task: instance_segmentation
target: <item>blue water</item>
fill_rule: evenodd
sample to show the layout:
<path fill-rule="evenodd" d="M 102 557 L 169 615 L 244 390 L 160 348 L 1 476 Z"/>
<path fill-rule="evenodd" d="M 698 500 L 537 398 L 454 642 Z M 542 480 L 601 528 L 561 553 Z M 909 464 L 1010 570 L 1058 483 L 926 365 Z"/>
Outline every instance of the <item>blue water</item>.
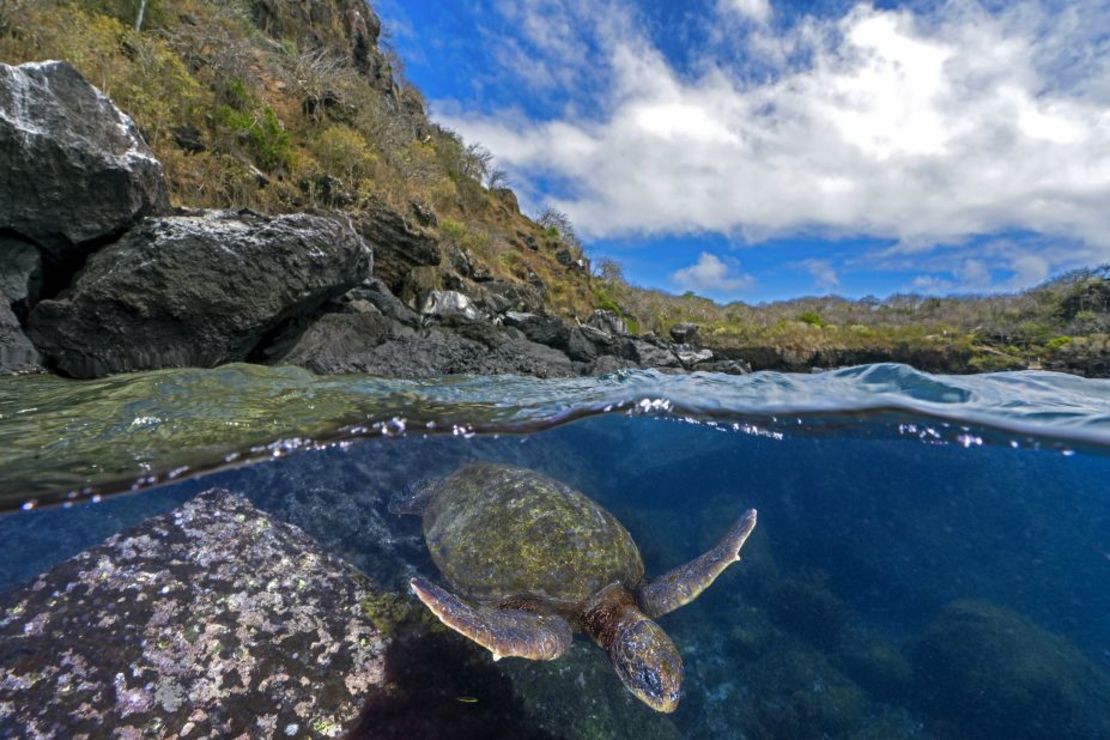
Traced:
<path fill-rule="evenodd" d="M 0 591 L 128 526 L 217 485 L 243 492 L 259 507 L 301 528 L 382 584 L 401 591 L 412 574 L 438 578 L 421 540 L 418 519 L 394 517 L 386 506 L 393 495 L 422 478 L 448 473 L 467 459 L 493 460 L 531 467 L 571 484 L 613 511 L 639 543 L 649 575 L 681 564 L 710 547 L 743 509 L 757 507 L 761 517 L 743 558 L 694 603 L 659 620 L 684 655 L 685 694 L 675 715 L 657 715 L 627 695 L 601 652 L 581 638 L 568 656 L 551 663 L 484 660 L 480 671 L 497 671 L 514 696 L 479 696 L 489 679 L 450 657 L 473 648 L 460 637 L 435 653 L 442 661 L 401 687 L 396 700 L 448 737 L 460 711 L 478 712 L 494 733 L 507 719 L 541 737 L 909 738 L 1110 737 L 1110 421 L 1110 383 L 1051 374 L 1015 373 L 967 378 L 936 378 L 885 364 L 811 376 L 763 374 L 741 378 L 630 374 L 597 381 L 473 380 L 409 388 L 402 402 L 374 406 L 378 420 L 404 415 L 404 431 L 365 437 L 375 419 L 358 424 L 355 441 L 304 445 L 295 453 L 92 504 L 19 513 L 0 518 L 5 557 L 0 564 Z M 473 683 L 474 705 L 430 706 L 421 686 L 438 680 Z M 433 660 L 419 642 L 391 654 L 399 677 Z M 426 400 L 454 434 L 429 434 L 428 419 L 412 422 Z M 404 723 L 396 711 L 382 715 L 376 737 L 395 737 Z M 367 380 L 350 378 L 347 391 L 380 398 L 400 392 L 395 384 L 371 394 Z M 170 403 L 155 416 L 186 415 Z"/>

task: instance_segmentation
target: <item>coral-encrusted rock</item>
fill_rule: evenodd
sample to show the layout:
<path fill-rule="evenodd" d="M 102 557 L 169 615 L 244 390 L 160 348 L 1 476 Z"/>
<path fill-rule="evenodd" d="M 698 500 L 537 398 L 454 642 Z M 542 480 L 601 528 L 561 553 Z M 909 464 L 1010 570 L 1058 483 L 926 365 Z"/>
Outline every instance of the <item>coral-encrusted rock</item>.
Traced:
<path fill-rule="evenodd" d="M 67 63 L 53 61 L 12 66 L 0 65 L 0 231 L 12 231 L 39 244 L 55 260 L 69 259 L 74 251 L 84 254 L 83 243 L 121 232 L 142 217 L 163 212 L 169 207 L 161 168 L 132 121 Z"/>
<path fill-rule="evenodd" d="M 362 282 L 370 270 L 370 250 L 348 224 L 337 220 L 300 214 L 270 218 L 244 212 L 211 212 L 203 214 L 150 220 L 92 256 L 70 290 L 56 300 L 41 301 L 30 315 L 30 338 L 61 372 L 76 377 L 96 377 L 123 371 L 181 366 L 209 366 L 248 359 L 257 346 L 286 320 L 301 316 Z"/>
<path fill-rule="evenodd" d="M 151 520 L 53 568 L 31 584 L 6 594 L 0 605 L 0 735 L 18 737 L 141 737 L 336 736 L 352 724 L 368 692 L 383 682 L 383 640 L 366 619 L 361 605 L 374 596 L 356 569 L 325 553 L 300 529 L 268 518 L 240 497 L 217 489 L 166 515 Z"/>

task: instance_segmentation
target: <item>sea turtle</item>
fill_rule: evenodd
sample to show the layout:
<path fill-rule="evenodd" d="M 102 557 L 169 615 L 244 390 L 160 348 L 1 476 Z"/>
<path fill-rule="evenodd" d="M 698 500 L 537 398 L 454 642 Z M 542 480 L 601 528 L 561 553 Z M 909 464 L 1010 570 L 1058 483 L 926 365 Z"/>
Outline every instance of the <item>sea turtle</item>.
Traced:
<path fill-rule="evenodd" d="M 683 665 L 676 647 L 653 620 L 692 601 L 733 562 L 756 524 L 756 510 L 746 511 L 712 550 L 658 578 L 645 580 L 641 555 L 627 530 L 607 510 L 572 487 L 530 469 L 485 463 L 464 464 L 447 477 L 418 486 L 401 505 L 400 512 L 422 514 L 424 539 L 433 559 L 452 592 L 419 577 L 411 578 L 411 590 L 445 625 L 491 651 L 495 660 L 511 655 L 536 660 L 554 660 L 571 645 L 573 631 L 584 632 L 605 651 L 626 689 L 657 711 L 672 712 L 679 702 Z"/>

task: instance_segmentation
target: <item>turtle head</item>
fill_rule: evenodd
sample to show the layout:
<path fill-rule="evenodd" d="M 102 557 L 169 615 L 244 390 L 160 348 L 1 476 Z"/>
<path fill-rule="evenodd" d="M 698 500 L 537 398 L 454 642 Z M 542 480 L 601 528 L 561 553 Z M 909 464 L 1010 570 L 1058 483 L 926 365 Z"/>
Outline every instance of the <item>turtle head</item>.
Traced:
<path fill-rule="evenodd" d="M 639 619 L 629 619 L 618 625 L 614 639 L 608 651 L 611 662 L 626 688 L 642 701 L 657 711 L 667 713 L 675 711 L 679 702 L 683 672 L 682 660 L 675 646 L 663 630 L 654 622 L 639 614 Z"/>

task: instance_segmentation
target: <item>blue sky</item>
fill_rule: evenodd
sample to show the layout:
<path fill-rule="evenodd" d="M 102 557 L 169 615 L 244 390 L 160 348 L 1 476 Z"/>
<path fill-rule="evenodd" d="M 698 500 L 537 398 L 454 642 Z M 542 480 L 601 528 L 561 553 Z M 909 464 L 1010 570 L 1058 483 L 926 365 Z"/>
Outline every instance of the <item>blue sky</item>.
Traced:
<path fill-rule="evenodd" d="M 529 213 L 553 206 L 570 215 L 593 258 L 614 257 L 632 282 L 675 292 L 690 290 L 721 300 L 761 301 L 810 294 L 966 293 L 1019 290 L 1067 269 L 1110 261 L 1110 0 L 966 0 L 858 3 L 845 0 L 372 0 L 412 82 L 425 94 L 434 119 L 492 150 Z"/>

